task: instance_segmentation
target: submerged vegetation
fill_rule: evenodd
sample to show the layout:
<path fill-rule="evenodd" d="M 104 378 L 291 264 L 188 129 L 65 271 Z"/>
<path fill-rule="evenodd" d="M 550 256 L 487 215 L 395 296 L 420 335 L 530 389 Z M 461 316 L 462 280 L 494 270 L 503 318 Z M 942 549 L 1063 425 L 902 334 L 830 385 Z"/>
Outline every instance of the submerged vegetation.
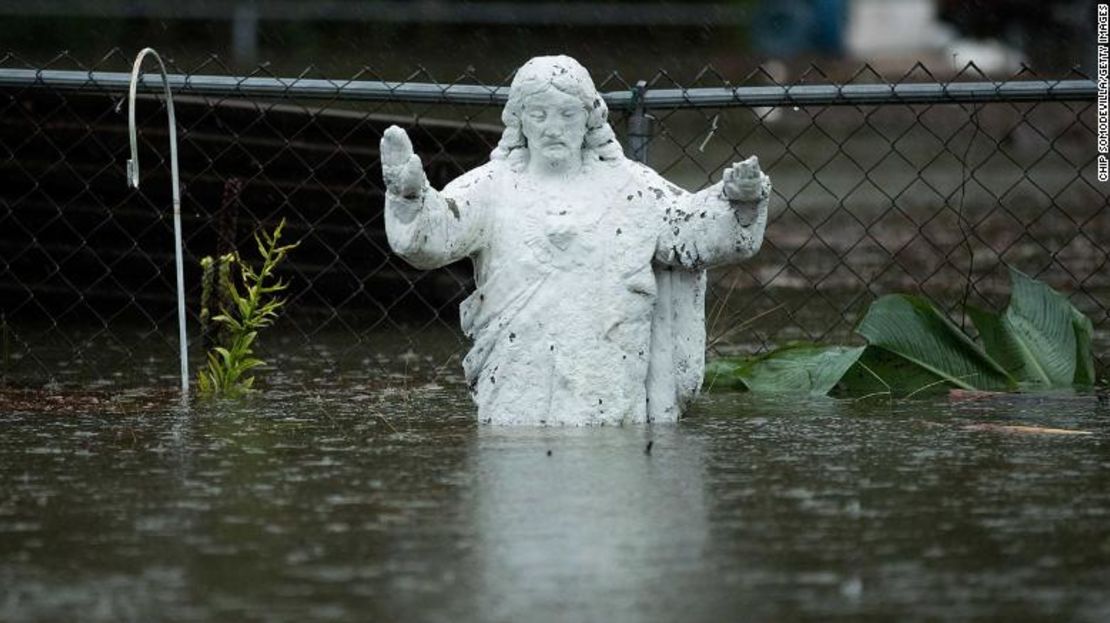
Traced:
<path fill-rule="evenodd" d="M 207 353 L 207 364 L 199 373 L 197 383 L 198 394 L 203 397 L 238 397 L 251 392 L 255 377 L 248 374 L 253 369 L 264 365 L 264 361 L 255 356 L 253 350 L 259 331 L 273 323 L 285 301 L 276 295 L 289 285 L 277 279 L 274 273 L 277 267 L 298 244 L 278 246 L 285 223 L 284 218 L 272 233 L 262 232 L 254 237 L 263 266 L 257 271 L 239 258 L 237 252 L 215 259 L 206 256 L 202 261 L 203 273 L 201 322 L 220 326 L 214 345 Z M 214 293 L 217 297 L 220 313 L 212 317 L 209 309 Z M 237 286 L 231 274 L 236 266 L 242 286 Z"/>
<path fill-rule="evenodd" d="M 798 343 L 756 356 L 717 359 L 707 366 L 707 387 L 775 393 L 796 392 L 822 395 L 832 393 L 864 395 L 909 396 L 935 389 L 1006 391 L 1021 389 L 1052 389 L 1092 386 L 1096 380 L 1091 348 L 1092 322 L 1062 295 L 1041 282 L 1011 268 L 1012 294 L 1008 307 L 1000 314 L 970 307 L 966 308 L 979 337 L 978 343 L 924 298 L 902 294 L 886 295 L 874 301 L 855 330 L 868 344 L 855 347 Z"/>

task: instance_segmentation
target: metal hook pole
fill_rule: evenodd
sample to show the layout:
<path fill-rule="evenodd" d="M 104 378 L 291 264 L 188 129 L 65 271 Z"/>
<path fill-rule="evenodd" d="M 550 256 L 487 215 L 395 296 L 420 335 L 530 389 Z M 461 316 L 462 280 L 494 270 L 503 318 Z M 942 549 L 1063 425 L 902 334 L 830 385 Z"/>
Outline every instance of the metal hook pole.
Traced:
<path fill-rule="evenodd" d="M 167 105 L 169 130 L 176 267 L 176 276 L 179 332 L 181 389 L 183 400 L 189 393 L 188 361 L 184 289 L 183 266 L 183 249 L 181 229 L 180 188 L 178 166 L 175 111 L 166 70 L 162 60 L 156 51 L 148 47 L 139 52 L 134 62 L 131 76 L 129 94 L 129 132 L 131 157 L 127 162 L 127 176 L 129 186 L 137 189 L 139 185 L 139 166 L 136 121 L 136 94 L 140 68 L 146 55 L 152 55 L 157 62 L 161 73 Z"/>

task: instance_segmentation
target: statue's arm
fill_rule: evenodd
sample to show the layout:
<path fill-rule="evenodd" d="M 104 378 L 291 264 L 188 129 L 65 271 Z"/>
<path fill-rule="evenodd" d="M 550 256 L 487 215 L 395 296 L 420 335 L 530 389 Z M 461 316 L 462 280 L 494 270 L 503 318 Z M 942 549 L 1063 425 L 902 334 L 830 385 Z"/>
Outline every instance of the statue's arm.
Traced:
<path fill-rule="evenodd" d="M 483 214 L 476 189 L 478 178 L 477 171 L 472 171 L 453 181 L 440 192 L 432 188 L 425 175 L 420 158 L 416 156 L 406 133 L 395 125 L 384 132 L 381 144 L 381 159 L 385 184 L 385 221 L 387 237 L 391 248 L 413 266 L 424 269 L 436 268 L 463 259 L 478 251 L 484 240 Z"/>
<path fill-rule="evenodd" d="M 771 187 L 770 178 L 759 169 L 758 161 L 754 156 L 725 170 L 722 181 L 696 193 L 687 193 L 673 198 L 669 210 L 665 212 L 663 230 L 657 242 L 655 260 L 664 264 L 694 270 L 739 262 L 754 255 L 761 247 L 767 220 L 767 212 Z"/>

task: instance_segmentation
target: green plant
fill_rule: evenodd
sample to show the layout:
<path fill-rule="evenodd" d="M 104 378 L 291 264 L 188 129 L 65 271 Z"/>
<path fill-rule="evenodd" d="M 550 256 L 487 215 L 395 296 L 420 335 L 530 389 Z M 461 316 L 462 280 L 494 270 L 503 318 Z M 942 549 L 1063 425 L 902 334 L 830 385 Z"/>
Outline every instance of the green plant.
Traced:
<path fill-rule="evenodd" d="M 221 326 L 217 343 L 207 354 L 207 363 L 198 376 L 198 394 L 207 397 L 238 397 L 251 392 L 255 378 L 247 374 L 253 369 L 264 365 L 264 361 L 256 357 L 253 350 L 259 331 L 273 323 L 285 301 L 275 295 L 287 288 L 287 284 L 277 279 L 274 273 L 277 267 L 299 243 L 282 246 L 278 245 L 285 223 L 284 218 L 271 235 L 264 231 L 254 237 L 263 266 L 257 271 L 234 254 L 220 258 L 215 286 L 230 303 L 220 305 L 220 314 L 210 318 L 211 322 Z M 202 260 L 209 288 L 212 283 L 212 258 Z M 230 265 L 238 264 L 241 288 L 232 279 Z M 213 294 L 208 290 L 205 306 Z"/>
<path fill-rule="evenodd" d="M 794 343 L 770 352 L 750 357 L 719 359 L 710 363 L 707 370 L 708 385 L 746 389 L 750 391 L 768 393 L 795 392 L 823 395 L 829 393 L 851 367 L 857 363 L 865 347 L 828 346 L 804 343 Z"/>
<path fill-rule="evenodd" d="M 759 356 L 718 359 L 706 367 L 708 387 L 742 389 L 758 392 L 800 392 L 824 395 L 836 390 L 851 394 L 909 396 L 933 389 L 959 388 L 973 390 L 1054 389 L 1094 385 L 1095 375 L 1091 346 L 1093 328 L 1090 320 L 1063 296 L 1042 283 L 1011 268 L 1012 294 L 1008 307 L 1001 315 L 968 307 L 967 312 L 979 333 L 980 345 L 923 298 L 904 294 L 886 295 L 874 301 L 855 330 L 868 344 L 858 348 L 798 343 Z"/>

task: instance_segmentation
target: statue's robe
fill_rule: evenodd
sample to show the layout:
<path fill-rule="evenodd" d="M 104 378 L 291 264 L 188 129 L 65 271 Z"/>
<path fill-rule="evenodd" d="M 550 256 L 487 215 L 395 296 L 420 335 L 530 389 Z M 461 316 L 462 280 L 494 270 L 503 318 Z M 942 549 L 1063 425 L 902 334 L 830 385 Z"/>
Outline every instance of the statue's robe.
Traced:
<path fill-rule="evenodd" d="M 613 424 L 677 420 L 698 391 L 704 371 L 706 267 L 739 262 L 759 250 L 765 226 L 769 178 L 763 176 L 763 194 L 756 209 L 739 210 L 722 196 L 720 183 L 697 193 L 686 193 L 641 164 L 623 159 L 613 162 L 591 162 L 557 187 L 497 160 L 466 173 L 438 192 L 427 187 L 421 201 L 387 197 L 386 228 L 391 248 L 415 267 L 431 269 L 468 257 L 473 260 L 477 288 L 461 305 L 462 328 L 474 344 L 462 363 L 481 421 L 499 424 Z"/>

